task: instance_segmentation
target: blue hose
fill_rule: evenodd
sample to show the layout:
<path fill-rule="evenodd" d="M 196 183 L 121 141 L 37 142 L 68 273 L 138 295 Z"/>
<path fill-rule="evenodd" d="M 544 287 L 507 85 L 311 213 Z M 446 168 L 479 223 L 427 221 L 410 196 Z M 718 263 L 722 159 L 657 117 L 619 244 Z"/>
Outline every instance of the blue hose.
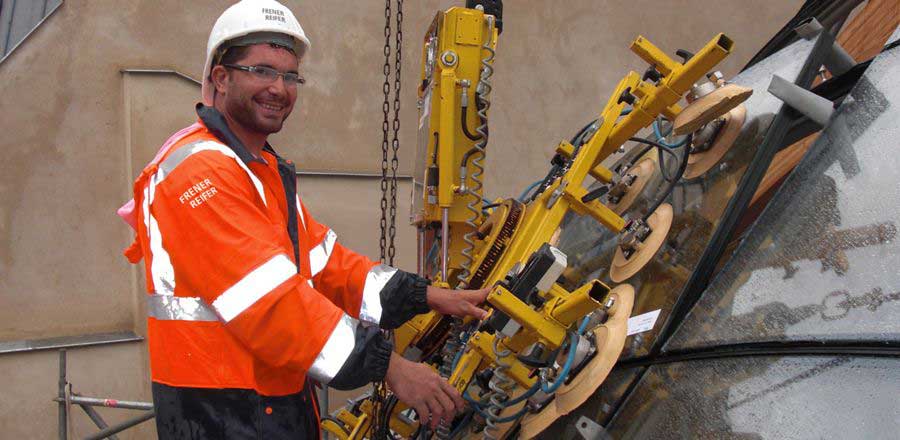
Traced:
<path fill-rule="evenodd" d="M 528 186 L 522 193 L 517 200 L 520 202 L 524 202 L 525 198 L 528 196 L 531 191 L 543 182 L 543 179 L 536 181 Z"/>
<path fill-rule="evenodd" d="M 457 365 L 464 351 L 465 347 L 468 342 L 469 338 L 474 331 L 473 329 L 466 332 L 461 341 L 461 345 L 455 356 L 451 367 L 451 371 L 455 371 Z"/>
<path fill-rule="evenodd" d="M 590 317 L 589 316 L 585 316 L 580 324 L 578 328 L 578 335 L 583 335 L 586 330 L 587 325 L 590 321 Z"/>
<path fill-rule="evenodd" d="M 559 373 L 556 381 L 548 386 L 543 382 L 541 382 L 541 390 L 547 394 L 552 394 L 564 383 L 570 371 L 575 359 L 577 341 L 578 335 L 572 334 L 570 337 L 569 348 L 569 352 L 565 363 Z"/>
<path fill-rule="evenodd" d="M 675 143 L 671 144 L 666 141 L 665 138 L 671 131 L 671 127 L 665 135 L 661 131 L 658 120 L 655 120 L 652 125 L 654 133 L 657 138 L 657 142 L 667 147 L 672 148 L 678 148 L 685 145 L 688 137 L 683 137 L 681 140 Z"/>

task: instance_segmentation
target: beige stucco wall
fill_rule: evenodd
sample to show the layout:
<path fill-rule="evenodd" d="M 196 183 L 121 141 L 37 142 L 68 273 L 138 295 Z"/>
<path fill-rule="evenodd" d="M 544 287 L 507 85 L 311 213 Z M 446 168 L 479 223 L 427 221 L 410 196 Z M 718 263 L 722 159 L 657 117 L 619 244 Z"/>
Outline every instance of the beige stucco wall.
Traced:
<path fill-rule="evenodd" d="M 131 181 L 169 133 L 192 122 L 198 85 L 172 74 L 121 73 L 123 69 L 169 69 L 199 78 L 207 32 L 223 7 L 220 1 L 69 0 L 0 65 L 0 147 L 6 158 L 0 165 L 0 342 L 56 336 L 131 330 L 143 335 L 142 268 L 128 266 L 119 251 L 130 242 L 131 232 L 113 213 L 129 197 Z M 799 7 L 801 0 L 723 1 L 715 4 L 699 0 L 665 2 L 574 0 L 563 2 L 507 1 L 505 23 L 495 67 L 487 193 L 494 197 L 515 194 L 544 173 L 553 146 L 595 116 L 619 78 L 630 69 L 641 71 L 646 67 L 626 47 L 639 32 L 671 54 L 677 48 L 696 50 L 717 32 L 724 31 L 736 40 L 736 51 L 722 69 L 732 75 Z M 312 50 L 303 66 L 309 81 L 284 132 L 274 137 L 272 144 L 306 171 L 380 172 L 383 1 L 334 1 L 289 1 L 312 39 Z M 49 438 L 55 435 L 56 353 L 0 354 L 0 438 Z M 379 182 L 360 178 L 308 177 L 300 180 L 301 196 L 314 215 L 334 228 L 346 245 L 377 258 Z M 148 401 L 146 354 L 142 343 L 70 350 L 70 378 L 82 393 Z M 401 174 L 410 174 L 414 139 L 415 97 L 421 37 L 436 10 L 463 2 L 426 0 L 405 3 Z M 414 235 L 406 223 L 409 186 L 403 181 L 399 194 L 398 265 L 415 270 Z M 153 435 L 151 423 L 120 437 L 143 438 Z M 75 415 L 75 429 L 81 436 L 88 432 L 86 418 L 80 412 Z"/>

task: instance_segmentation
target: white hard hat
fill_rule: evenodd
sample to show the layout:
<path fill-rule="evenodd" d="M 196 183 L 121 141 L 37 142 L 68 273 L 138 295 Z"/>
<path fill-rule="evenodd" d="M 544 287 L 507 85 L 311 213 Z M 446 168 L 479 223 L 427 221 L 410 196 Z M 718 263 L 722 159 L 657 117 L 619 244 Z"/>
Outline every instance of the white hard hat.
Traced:
<path fill-rule="evenodd" d="M 260 33 L 273 33 L 286 35 L 293 39 L 294 45 L 293 50 L 299 59 L 311 45 L 299 23 L 292 12 L 286 7 L 274 0 L 242 0 L 224 11 L 213 26 L 207 45 L 207 55 L 203 73 L 201 92 L 204 105 L 211 106 L 213 102 L 214 88 L 210 79 L 210 73 L 214 59 L 221 46 L 228 41 L 251 34 Z"/>

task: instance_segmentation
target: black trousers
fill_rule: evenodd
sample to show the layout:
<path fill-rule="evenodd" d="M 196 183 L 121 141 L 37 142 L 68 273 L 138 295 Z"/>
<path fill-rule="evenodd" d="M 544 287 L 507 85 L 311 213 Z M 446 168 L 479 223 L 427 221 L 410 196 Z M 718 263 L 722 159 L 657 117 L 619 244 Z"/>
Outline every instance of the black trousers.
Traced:
<path fill-rule="evenodd" d="M 152 391 L 156 415 L 157 434 L 161 440 L 240 439 L 264 439 L 268 440 L 293 439 L 319 439 L 319 429 L 315 406 L 315 393 L 308 379 L 304 389 L 295 394 L 275 397 L 258 395 L 254 390 L 242 389 L 214 389 L 175 387 L 153 382 Z"/>

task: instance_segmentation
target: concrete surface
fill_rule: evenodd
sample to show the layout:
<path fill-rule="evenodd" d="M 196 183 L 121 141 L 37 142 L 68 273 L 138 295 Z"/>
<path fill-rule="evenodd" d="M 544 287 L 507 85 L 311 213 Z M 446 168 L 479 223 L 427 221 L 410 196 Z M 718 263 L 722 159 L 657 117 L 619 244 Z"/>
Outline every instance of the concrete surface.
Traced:
<path fill-rule="evenodd" d="M 198 86 L 172 74 L 122 74 L 121 69 L 171 69 L 199 78 L 207 34 L 223 5 L 214 1 L 174 1 L 68 0 L 0 65 L 0 148 L 7 156 L 0 168 L 0 341 L 130 330 L 144 333 L 142 267 L 130 267 L 119 252 L 131 241 L 132 233 L 113 213 L 130 195 L 131 180 L 171 132 L 192 122 Z M 802 1 L 727 1 L 625 2 L 582 0 L 553 3 L 521 0 L 509 3 L 495 67 L 487 191 L 492 197 L 515 194 L 544 173 L 554 145 L 594 117 L 618 79 L 630 69 L 642 71 L 645 67 L 626 47 L 639 32 L 671 54 L 677 48 L 696 50 L 720 30 L 737 40 L 735 53 L 724 65 L 725 74 L 733 74 L 798 8 Z M 331 1 L 289 1 L 312 40 L 312 50 L 302 68 L 309 80 L 285 129 L 272 143 L 303 170 L 380 172 L 383 2 Z M 55 434 L 56 353 L 0 355 L 0 389 L 4 390 L 0 413 L 0 438 L 52 438 Z M 335 229 L 344 243 L 374 258 L 378 253 L 378 180 L 312 177 L 300 180 L 301 195 L 315 216 Z M 137 400 L 149 400 L 144 344 L 134 343 L 70 351 L 71 379 L 83 393 Z M 405 3 L 404 26 L 401 175 L 410 173 L 415 135 L 415 88 L 421 63 L 419 42 L 435 11 L 462 1 L 427 0 Z M 398 193 L 398 265 L 415 269 L 414 236 L 405 224 L 410 190 L 405 182 Z M 152 437 L 152 423 L 120 436 L 124 439 Z M 83 436 L 86 418 L 78 413 L 75 428 Z"/>

